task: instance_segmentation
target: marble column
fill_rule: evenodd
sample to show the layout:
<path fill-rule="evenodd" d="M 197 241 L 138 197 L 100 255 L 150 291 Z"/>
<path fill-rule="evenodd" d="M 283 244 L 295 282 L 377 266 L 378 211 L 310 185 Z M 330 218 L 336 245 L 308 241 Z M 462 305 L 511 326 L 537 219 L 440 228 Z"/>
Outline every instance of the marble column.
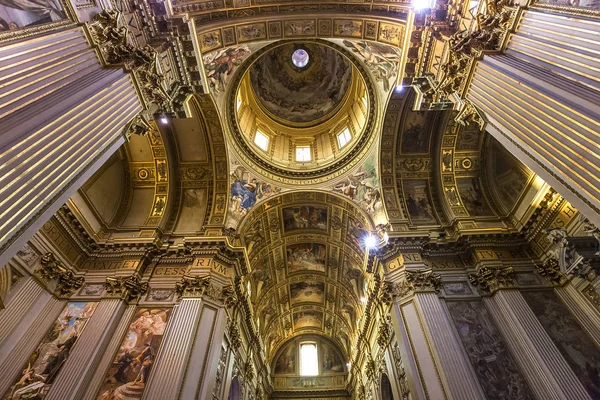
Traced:
<path fill-rule="evenodd" d="M 122 319 L 127 306 L 122 299 L 103 299 L 99 303 L 81 335 L 74 346 L 66 362 L 60 371 L 47 396 L 47 400 L 57 400 L 80 399 L 84 393 L 95 372 L 95 367 L 105 354 L 117 327 Z"/>
<path fill-rule="evenodd" d="M 31 309 L 33 312 L 18 325 L 2 342 L 0 346 L 0 364 L 2 367 L 2 372 L 0 375 L 0 393 L 5 393 L 19 376 L 28 359 L 39 344 L 48 330 L 65 307 L 66 301 L 58 299 L 52 296 L 49 292 L 44 291 Z"/>
<path fill-rule="evenodd" d="M 222 345 L 226 322 L 224 307 L 202 297 L 184 297 L 175 308 L 167 327 L 162 344 L 150 375 L 143 399 L 148 400 L 179 399 L 210 399 L 212 394 L 213 386 Z"/>
<path fill-rule="evenodd" d="M 487 130 L 520 160 L 546 181 L 596 225 L 600 225 L 600 148 L 596 145 L 600 139 L 600 63 L 597 58 L 600 53 L 600 43 L 597 39 L 597 34 L 600 29 L 600 20 L 584 16 L 561 14 L 546 10 L 531 9 L 525 12 L 516 33 L 511 38 L 504 54 L 486 55 L 477 65 L 467 97 L 484 111 L 489 121 Z"/>
<path fill-rule="evenodd" d="M 124 141 L 123 128 L 141 109 L 136 91 L 129 74 L 120 69 L 106 69 L 101 66 L 94 51 L 89 45 L 81 28 L 77 27 L 37 37 L 0 48 L 0 124 L 3 130 L 0 140 L 0 237 L 0 265 L 4 265 L 25 243 L 105 161 Z"/>
<path fill-rule="evenodd" d="M 518 290 L 503 289 L 483 300 L 495 321 L 498 328 L 506 339 L 506 343 L 524 374 L 531 389 L 538 398 L 547 400 L 556 399 L 590 399 L 590 397 L 540 323 Z"/>

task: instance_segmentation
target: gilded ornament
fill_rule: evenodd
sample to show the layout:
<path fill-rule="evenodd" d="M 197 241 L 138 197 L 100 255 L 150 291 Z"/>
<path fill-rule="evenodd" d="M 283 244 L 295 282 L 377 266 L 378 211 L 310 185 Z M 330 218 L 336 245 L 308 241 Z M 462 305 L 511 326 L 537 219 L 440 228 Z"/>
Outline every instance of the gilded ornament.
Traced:
<path fill-rule="evenodd" d="M 128 277 L 107 277 L 104 286 L 108 295 L 118 296 L 127 301 L 132 301 L 137 299 L 148 291 L 149 286 L 147 282 L 142 282 L 137 275 L 132 275 Z"/>
<path fill-rule="evenodd" d="M 510 287 L 514 285 L 514 270 L 512 266 L 494 268 L 485 266 L 480 268 L 479 268 L 475 274 L 469 274 L 469 279 L 472 285 L 478 288 L 482 293 L 493 293 L 502 288 Z"/>
<path fill-rule="evenodd" d="M 176 291 L 179 297 L 200 297 L 204 295 L 210 284 L 210 276 L 196 276 L 184 275 L 180 281 L 176 283 Z"/>
<path fill-rule="evenodd" d="M 406 270 L 406 281 L 411 284 L 414 290 L 423 291 L 433 291 L 438 293 L 440 289 L 442 284 L 440 275 L 435 273 L 430 269 L 426 269 L 422 270 L 418 270 L 414 271 Z"/>
<path fill-rule="evenodd" d="M 540 264 L 536 265 L 537 272 L 542 276 L 554 284 L 561 285 L 567 281 L 564 275 L 560 270 L 559 262 L 553 258 L 549 258 L 544 264 Z"/>

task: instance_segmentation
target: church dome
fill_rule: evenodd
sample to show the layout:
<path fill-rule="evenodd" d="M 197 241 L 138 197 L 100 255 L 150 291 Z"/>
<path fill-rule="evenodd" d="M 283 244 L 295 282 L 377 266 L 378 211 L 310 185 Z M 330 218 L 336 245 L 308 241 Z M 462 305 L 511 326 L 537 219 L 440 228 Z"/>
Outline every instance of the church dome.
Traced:
<path fill-rule="evenodd" d="M 276 42 L 261 49 L 246 61 L 239 71 L 229 103 L 229 121 L 238 151 L 248 163 L 260 169 L 275 179 L 286 178 L 285 182 L 292 184 L 298 179 L 315 178 L 327 179 L 333 173 L 343 168 L 349 168 L 361 160 L 373 139 L 373 124 L 376 106 L 374 92 L 365 72 L 351 54 L 333 43 L 319 40 Z"/>
<path fill-rule="evenodd" d="M 313 43 L 291 43 L 276 47 L 266 53 L 253 64 L 249 72 L 252 89 L 259 104 L 267 114 L 276 121 L 290 126 L 310 126 L 326 120 L 336 112 L 347 94 L 352 82 L 352 77 L 355 72 L 350 61 L 333 48 Z"/>

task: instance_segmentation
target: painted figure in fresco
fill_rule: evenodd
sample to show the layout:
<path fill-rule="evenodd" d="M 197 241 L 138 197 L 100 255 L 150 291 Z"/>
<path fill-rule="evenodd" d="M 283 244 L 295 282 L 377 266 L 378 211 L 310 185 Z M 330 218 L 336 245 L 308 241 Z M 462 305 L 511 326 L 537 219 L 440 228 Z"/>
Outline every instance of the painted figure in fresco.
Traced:
<path fill-rule="evenodd" d="M 47 376 L 46 382 L 51 383 L 56 374 L 62 365 L 67 359 L 69 354 L 72 347 L 75 343 L 77 339 L 78 335 L 73 335 L 64 342 L 57 344 L 58 353 L 51 355 L 48 359 L 48 361 L 44 369 L 41 374 Z"/>
<path fill-rule="evenodd" d="M 393 47 L 374 42 L 360 42 L 344 40 L 343 44 L 353 52 L 358 54 L 362 57 L 377 81 L 382 83 L 385 91 L 389 90 L 393 84 L 397 69 L 398 64 L 401 60 L 399 55 Z"/>
<path fill-rule="evenodd" d="M 210 55 L 205 58 L 205 68 L 207 72 L 207 76 L 210 81 L 209 86 L 217 92 L 221 92 L 225 90 L 226 81 L 231 75 L 236 67 L 240 65 L 244 58 L 250 54 L 250 49 L 246 46 L 243 46 L 235 48 L 229 48 L 219 51 L 213 56 Z"/>
<path fill-rule="evenodd" d="M 134 360 L 141 365 L 141 367 L 137 375 L 132 384 L 134 385 L 138 383 L 145 383 L 149 374 L 153 361 L 154 356 L 153 351 L 149 343 L 146 343 L 144 349 Z"/>
<path fill-rule="evenodd" d="M 119 367 L 117 371 L 113 376 L 118 382 L 127 383 L 127 378 L 126 374 L 130 368 L 134 360 L 133 356 L 132 356 L 128 350 L 118 359 Z"/>

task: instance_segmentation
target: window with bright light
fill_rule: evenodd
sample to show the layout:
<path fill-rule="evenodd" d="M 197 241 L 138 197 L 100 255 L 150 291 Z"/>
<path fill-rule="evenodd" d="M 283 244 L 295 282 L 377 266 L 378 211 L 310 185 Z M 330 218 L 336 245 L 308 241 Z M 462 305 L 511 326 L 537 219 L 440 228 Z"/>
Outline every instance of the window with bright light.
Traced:
<path fill-rule="evenodd" d="M 263 150 L 266 151 L 268 150 L 269 138 L 267 135 L 259 131 L 257 131 L 254 139 L 254 143 Z"/>
<path fill-rule="evenodd" d="M 308 146 L 303 146 L 301 147 L 296 147 L 296 161 L 300 162 L 304 162 L 311 161 L 311 154 L 310 147 Z"/>
<path fill-rule="evenodd" d="M 338 144 L 340 149 L 346 145 L 346 144 L 350 142 L 351 138 L 351 134 L 348 128 L 346 128 L 346 129 L 337 135 Z"/>
<path fill-rule="evenodd" d="M 300 376 L 314 376 L 318 375 L 318 356 L 317 347 L 316 343 L 300 343 Z"/>

